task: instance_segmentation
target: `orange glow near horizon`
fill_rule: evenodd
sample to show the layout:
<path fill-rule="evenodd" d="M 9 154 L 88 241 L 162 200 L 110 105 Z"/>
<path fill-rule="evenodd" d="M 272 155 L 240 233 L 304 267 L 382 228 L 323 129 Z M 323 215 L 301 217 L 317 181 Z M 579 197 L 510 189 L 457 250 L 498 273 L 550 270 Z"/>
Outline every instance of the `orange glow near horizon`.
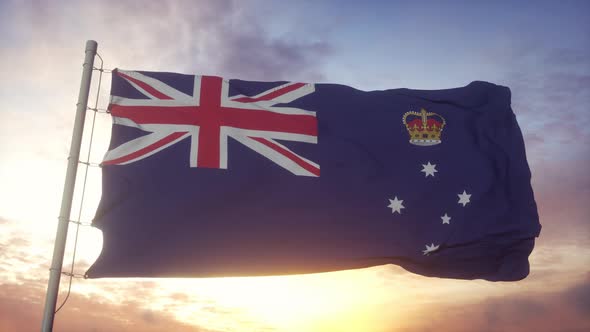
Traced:
<path fill-rule="evenodd" d="M 368 2 L 302 1 L 87 1 L 0 1 L 0 35 L 5 42 L 0 53 L 0 214 L 0 332 L 39 331 L 69 151 L 86 39 L 96 39 L 106 68 L 181 72 L 265 81 L 331 82 L 375 92 L 396 88 L 437 89 L 463 86 L 474 80 L 485 80 L 511 88 L 511 104 L 523 133 L 542 229 L 530 258 L 531 274 L 519 282 L 496 282 L 431 278 L 413 274 L 393 265 L 318 274 L 262 277 L 152 279 L 136 278 L 90 279 L 74 278 L 68 301 L 56 316 L 55 331 L 229 332 L 357 332 L 590 331 L 590 203 L 589 147 L 586 138 L 590 137 L 590 64 L 588 36 L 590 2 L 522 2 L 516 5 L 501 2 L 437 3 L 382 1 Z M 92 220 L 101 195 L 101 168 L 89 168 L 83 207 L 79 211 L 85 168 L 80 164 L 71 218 L 87 224 Z M 100 254 L 103 236 L 98 229 L 80 226 L 74 273 L 82 275 Z M 90 163 L 101 163 L 109 144 L 112 121 L 110 114 L 99 113 L 96 118 Z M 109 102 L 110 74 L 103 73 L 98 109 L 105 109 Z M 63 270 L 67 270 L 72 261 L 75 225 L 70 223 Z M 86 162 L 93 114 L 88 111 L 80 156 Z M 58 305 L 64 300 L 68 287 L 68 277 L 62 276 Z M 93 107 L 99 75 L 94 75 L 89 106 Z"/>

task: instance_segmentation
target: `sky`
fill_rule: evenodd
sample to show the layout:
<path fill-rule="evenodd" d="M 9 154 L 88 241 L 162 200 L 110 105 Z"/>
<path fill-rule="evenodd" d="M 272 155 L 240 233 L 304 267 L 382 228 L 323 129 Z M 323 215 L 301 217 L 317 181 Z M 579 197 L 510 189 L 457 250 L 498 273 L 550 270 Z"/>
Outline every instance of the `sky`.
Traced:
<path fill-rule="evenodd" d="M 590 331 L 590 176 L 587 171 L 590 159 L 590 3 L 586 1 L 176 1 L 5 1 L 0 2 L 0 233 L 0 332 L 39 330 L 75 112 L 85 41 L 95 39 L 106 69 L 118 68 L 205 74 L 250 80 L 280 80 L 347 84 L 363 91 L 396 88 L 437 89 L 463 86 L 477 79 L 511 87 L 512 106 L 524 135 L 533 186 L 543 228 L 531 257 L 531 274 L 520 282 L 501 283 L 425 278 L 392 265 L 341 272 L 277 277 L 186 279 L 73 279 L 70 298 L 55 318 L 56 331 L 377 331 Z M 85 195 L 80 209 L 85 168 L 79 169 L 72 219 L 89 223 L 100 198 L 100 170 L 94 167 L 88 168 Z M 100 231 L 82 225 L 75 257 L 75 273 L 83 273 L 99 254 L 101 245 Z M 82 156 L 97 164 L 107 150 L 111 121 L 107 114 L 97 114 L 92 148 L 89 152 L 90 126 L 86 126 Z M 111 79 L 106 73 L 98 90 L 98 75 L 94 77 L 90 104 L 106 107 Z M 71 225 L 64 267 L 71 267 L 76 226 Z M 58 305 L 65 297 L 69 279 L 63 277 Z"/>

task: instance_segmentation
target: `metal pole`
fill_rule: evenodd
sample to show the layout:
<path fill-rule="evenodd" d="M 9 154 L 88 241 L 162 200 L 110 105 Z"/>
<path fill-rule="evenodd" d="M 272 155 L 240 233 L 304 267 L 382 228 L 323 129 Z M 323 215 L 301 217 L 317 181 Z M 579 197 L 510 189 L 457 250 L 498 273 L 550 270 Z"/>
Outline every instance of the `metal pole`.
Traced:
<path fill-rule="evenodd" d="M 77 170 L 86 112 L 95 56 L 97 51 L 97 42 L 89 39 L 86 43 L 84 64 L 78 99 L 73 132 L 63 193 L 61 207 L 60 211 L 52 261 L 51 265 L 42 324 L 42 332 L 52 332 L 53 326 L 54 318 L 66 242 Z"/>

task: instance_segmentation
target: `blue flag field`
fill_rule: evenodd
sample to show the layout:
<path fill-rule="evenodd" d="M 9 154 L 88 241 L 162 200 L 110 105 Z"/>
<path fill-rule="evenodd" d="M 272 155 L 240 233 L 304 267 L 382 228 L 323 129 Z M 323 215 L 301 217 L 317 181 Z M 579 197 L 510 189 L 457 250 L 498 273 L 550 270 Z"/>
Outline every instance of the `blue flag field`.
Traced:
<path fill-rule="evenodd" d="M 510 106 L 510 89 L 478 80 L 460 88 L 433 91 L 402 89 L 364 92 L 344 85 L 228 80 L 219 77 L 135 71 L 114 70 L 109 110 L 113 118 L 111 144 L 102 163 L 103 193 L 93 224 L 103 232 L 103 252 L 87 272 L 89 278 L 118 277 L 205 277 L 279 275 L 323 272 L 395 264 L 411 272 L 434 277 L 504 281 L 520 280 L 529 274 L 528 257 L 541 230 L 522 135 Z"/>

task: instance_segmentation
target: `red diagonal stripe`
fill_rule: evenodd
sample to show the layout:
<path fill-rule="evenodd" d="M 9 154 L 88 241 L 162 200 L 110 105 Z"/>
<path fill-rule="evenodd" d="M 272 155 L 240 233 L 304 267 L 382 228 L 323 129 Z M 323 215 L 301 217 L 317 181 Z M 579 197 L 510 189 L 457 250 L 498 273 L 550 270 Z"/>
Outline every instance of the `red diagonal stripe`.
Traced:
<path fill-rule="evenodd" d="M 142 149 L 136 151 L 128 155 L 108 161 L 105 161 L 101 164 L 106 165 L 110 165 L 123 163 L 137 158 L 161 147 L 179 138 L 187 132 L 175 132 L 148 146 Z"/>
<path fill-rule="evenodd" d="M 131 77 L 130 76 L 120 72 L 117 72 L 118 75 L 136 84 L 149 93 L 159 99 L 168 99 L 168 100 L 172 99 L 172 98 L 166 95 L 147 84 L 146 83 Z"/>
<path fill-rule="evenodd" d="M 269 93 L 256 98 L 248 97 L 243 97 L 235 99 L 232 100 L 234 101 L 247 103 L 248 102 L 253 102 L 265 100 L 270 100 L 275 98 L 279 96 L 295 90 L 305 86 L 305 83 L 295 83 L 291 85 L 290 85 Z"/>
<path fill-rule="evenodd" d="M 310 164 L 306 161 L 297 155 L 275 143 L 266 139 L 257 137 L 249 137 L 249 138 L 253 139 L 280 153 L 314 175 L 318 177 L 320 176 L 320 169 L 315 166 Z"/>

